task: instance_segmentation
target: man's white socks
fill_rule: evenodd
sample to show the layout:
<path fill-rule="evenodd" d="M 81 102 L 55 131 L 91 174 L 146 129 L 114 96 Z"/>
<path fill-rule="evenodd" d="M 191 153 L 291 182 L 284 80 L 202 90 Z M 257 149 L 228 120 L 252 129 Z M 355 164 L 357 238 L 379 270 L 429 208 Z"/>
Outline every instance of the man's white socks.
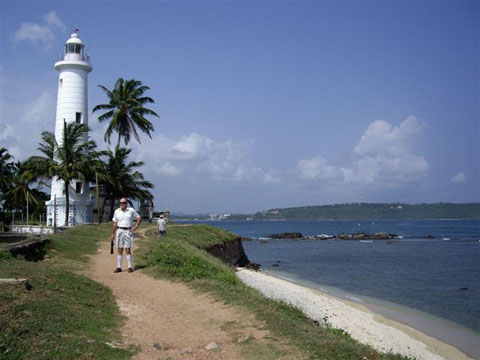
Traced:
<path fill-rule="evenodd" d="M 123 255 L 117 255 L 117 267 L 120 268 L 121 268 L 122 263 Z"/>
<path fill-rule="evenodd" d="M 132 255 L 126 255 L 128 266 L 130 268 L 132 268 Z"/>

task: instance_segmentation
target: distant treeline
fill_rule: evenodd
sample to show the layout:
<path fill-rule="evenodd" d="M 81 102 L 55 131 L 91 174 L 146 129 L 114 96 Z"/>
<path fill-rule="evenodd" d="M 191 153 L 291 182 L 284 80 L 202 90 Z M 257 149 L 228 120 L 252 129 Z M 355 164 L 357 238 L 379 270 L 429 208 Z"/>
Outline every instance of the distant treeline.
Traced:
<path fill-rule="evenodd" d="M 349 203 L 347 204 L 341 204 L 314 206 L 309 206 L 272 209 L 251 214 L 231 214 L 221 220 L 353 220 L 376 219 L 480 219 L 480 203 L 445 203 L 423 204 L 383 203 Z M 197 214 L 195 215 L 173 215 L 171 219 L 205 220 L 212 219 L 208 214 Z"/>
<path fill-rule="evenodd" d="M 355 220 L 370 219 L 473 219 L 471 218 L 480 219 L 480 203 L 465 203 L 461 204 L 453 203 L 415 204 L 392 203 L 388 204 L 382 203 L 351 203 L 347 204 L 340 204 L 316 206 L 309 206 L 278 209 L 273 209 L 257 213 L 252 217 L 256 220 L 313 220 L 336 219 L 351 219 Z"/>

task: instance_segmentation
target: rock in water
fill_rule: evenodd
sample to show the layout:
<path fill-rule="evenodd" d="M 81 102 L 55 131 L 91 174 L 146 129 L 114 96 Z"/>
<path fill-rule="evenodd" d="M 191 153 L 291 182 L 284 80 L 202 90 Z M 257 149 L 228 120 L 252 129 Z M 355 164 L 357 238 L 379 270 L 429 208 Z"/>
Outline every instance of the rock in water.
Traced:
<path fill-rule="evenodd" d="M 301 238 L 303 237 L 301 233 L 297 232 L 288 232 L 284 233 L 274 234 L 269 237 L 272 239 L 294 239 Z"/>

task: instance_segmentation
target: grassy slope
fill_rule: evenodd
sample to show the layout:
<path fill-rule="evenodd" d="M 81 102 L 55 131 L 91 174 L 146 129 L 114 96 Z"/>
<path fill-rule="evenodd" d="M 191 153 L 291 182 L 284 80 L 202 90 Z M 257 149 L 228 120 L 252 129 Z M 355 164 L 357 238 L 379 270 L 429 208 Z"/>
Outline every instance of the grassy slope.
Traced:
<path fill-rule="evenodd" d="M 0 278 L 28 278 L 33 288 L 29 291 L 19 286 L 1 287 L 0 295 L 0 359 L 128 359 L 135 353 L 135 349 L 126 349 L 112 348 L 108 343 L 119 339 L 118 327 L 122 325 L 122 319 L 115 304 L 115 300 L 110 290 L 78 273 L 88 263 L 88 255 L 96 253 L 98 238 L 107 236 L 110 226 L 87 226 L 74 228 L 64 234 L 53 236 L 47 251 L 47 260 L 36 262 L 28 262 L 21 259 L 3 258 L 0 262 Z"/>
<path fill-rule="evenodd" d="M 341 331 L 316 324 L 306 317 L 298 310 L 288 305 L 265 298 L 257 291 L 246 286 L 236 278 L 232 269 L 226 266 L 203 251 L 198 249 L 217 242 L 227 241 L 235 236 L 225 231 L 205 225 L 186 226 L 170 225 L 167 230 L 167 239 L 157 237 L 153 231 L 148 231 L 146 239 L 137 255 L 137 262 L 152 276 L 187 282 L 189 286 L 213 294 L 217 299 L 226 303 L 241 306 L 251 311 L 266 324 L 267 328 L 276 336 L 280 337 L 311 359 L 340 359 L 345 360 L 352 359 L 404 359 L 403 356 L 378 353 L 370 347 L 360 344 Z M 252 355 L 246 354 L 248 358 L 263 358 Z"/>
<path fill-rule="evenodd" d="M 110 225 L 77 227 L 61 235 L 55 236 L 48 250 L 48 259 L 41 262 L 27 262 L 20 259 L 0 259 L 0 278 L 27 277 L 33 286 L 31 291 L 15 287 L 2 288 L 0 298 L 0 359 L 122 359 L 131 357 L 136 350 L 113 348 L 105 343 L 117 340 L 120 334 L 116 331 L 122 322 L 110 290 L 77 273 L 88 264 L 88 255 L 95 253 L 99 240 L 108 236 Z M 169 225 L 167 239 L 161 239 L 150 231 L 137 255 L 137 263 L 154 276 L 185 282 L 190 286 L 201 291 L 206 291 L 225 303 L 241 306 L 253 312 L 266 326 L 280 344 L 286 342 L 301 358 L 322 359 L 402 359 L 400 356 L 380 354 L 369 347 L 359 344 L 341 331 L 314 324 L 299 311 L 287 305 L 264 298 L 260 293 L 243 285 L 235 276 L 233 270 L 200 249 L 236 238 L 233 234 L 208 226 L 181 226 Z M 273 359 L 280 358 L 279 348 L 271 349 L 271 343 L 265 345 L 252 340 L 241 346 L 247 359 Z"/>

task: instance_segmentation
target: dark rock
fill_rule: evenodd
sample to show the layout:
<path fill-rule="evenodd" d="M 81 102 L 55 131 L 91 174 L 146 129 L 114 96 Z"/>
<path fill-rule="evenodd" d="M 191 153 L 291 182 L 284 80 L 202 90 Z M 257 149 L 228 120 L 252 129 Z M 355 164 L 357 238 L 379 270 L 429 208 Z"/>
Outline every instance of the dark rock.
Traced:
<path fill-rule="evenodd" d="M 351 239 L 354 240 L 363 240 L 368 238 L 367 234 L 366 234 L 362 232 L 363 233 L 356 233 L 352 235 L 351 234 Z"/>
<path fill-rule="evenodd" d="M 1 251 L 9 251 L 12 257 L 15 257 L 19 255 L 23 256 L 25 260 L 30 261 L 36 261 L 43 260 L 46 252 L 45 246 L 50 242 L 50 239 L 39 237 L 33 236 L 35 237 L 28 237 L 24 240 L 4 247 Z"/>
<path fill-rule="evenodd" d="M 398 235 L 394 234 L 390 234 L 385 232 L 376 233 L 372 234 L 361 232 L 359 233 L 351 234 L 351 235 L 343 233 L 337 234 L 336 238 L 343 240 L 385 240 L 398 238 Z"/>
<path fill-rule="evenodd" d="M 246 265 L 246 268 L 250 270 L 259 271 L 261 267 L 261 265 L 259 264 L 254 263 L 250 263 Z"/>
<path fill-rule="evenodd" d="M 217 244 L 210 247 L 205 250 L 213 256 L 219 259 L 226 264 L 240 267 L 244 267 L 251 262 L 248 258 L 245 253 L 240 237 L 232 241 L 221 244 Z"/>
<path fill-rule="evenodd" d="M 434 239 L 435 237 L 434 236 L 429 234 L 430 235 L 425 236 L 425 239 Z"/>
<path fill-rule="evenodd" d="M 282 233 L 270 235 L 270 238 L 273 239 L 296 239 L 301 238 L 303 237 L 301 233 L 297 232 L 285 232 L 287 233 Z"/>
<path fill-rule="evenodd" d="M 270 266 L 275 267 L 279 267 L 279 264 L 273 264 Z"/>
<path fill-rule="evenodd" d="M 458 289 L 461 291 L 466 291 L 470 289 L 467 287 L 463 287 Z"/>

